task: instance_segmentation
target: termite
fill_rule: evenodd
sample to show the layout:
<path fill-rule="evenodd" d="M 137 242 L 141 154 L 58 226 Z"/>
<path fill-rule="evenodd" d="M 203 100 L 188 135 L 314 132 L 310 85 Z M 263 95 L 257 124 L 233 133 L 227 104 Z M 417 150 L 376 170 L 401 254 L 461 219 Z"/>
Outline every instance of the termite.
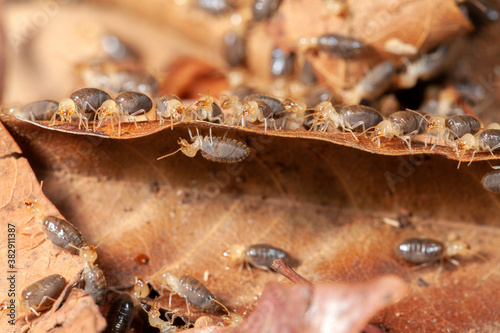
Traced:
<path fill-rule="evenodd" d="M 37 101 L 27 104 L 22 110 L 22 114 L 24 119 L 28 119 L 32 121 L 46 121 L 50 120 L 57 110 L 59 105 L 59 103 L 55 101 L 51 100 L 40 100 L 42 101 Z"/>
<path fill-rule="evenodd" d="M 252 6 L 252 12 L 254 21 L 259 22 L 263 20 L 271 17 L 277 10 L 281 3 L 281 0 L 254 0 Z"/>
<path fill-rule="evenodd" d="M 174 120 L 184 120 L 186 113 L 186 109 L 181 100 L 177 96 L 173 95 L 165 95 L 159 100 L 156 106 L 156 113 L 159 118 L 161 125 L 166 117 L 171 119 L 171 127 L 173 130 L 173 124 Z"/>
<path fill-rule="evenodd" d="M 109 308 L 106 318 L 107 326 L 105 332 L 108 333 L 126 333 L 130 328 L 135 312 L 133 299 L 129 294 L 125 293 L 120 293 L 120 295 L 113 300 Z"/>
<path fill-rule="evenodd" d="M 399 111 L 394 113 L 386 120 L 384 120 L 377 124 L 371 136 L 371 140 L 373 141 L 377 140 L 378 147 L 380 147 L 380 137 L 390 138 L 396 137 L 399 138 L 405 142 L 411 151 L 411 139 L 417 134 L 423 132 L 425 123 L 423 123 L 424 117 L 414 111 L 407 110 L 405 111 Z"/>
<path fill-rule="evenodd" d="M 317 105 L 312 115 L 313 117 L 313 122 L 311 128 L 313 130 L 319 129 L 321 131 L 326 131 L 331 124 L 334 128 L 342 128 L 343 131 L 349 131 L 357 141 L 357 138 L 353 132 L 364 132 L 369 128 L 373 127 L 380 123 L 383 119 L 378 111 L 370 107 L 362 105 L 351 105 L 343 106 L 338 113 L 330 101 L 324 101 Z"/>
<path fill-rule="evenodd" d="M 407 261 L 417 264 L 424 264 L 446 259 L 455 265 L 458 265 L 458 261 L 452 258 L 453 256 L 460 255 L 464 255 L 471 252 L 470 245 L 463 241 L 459 240 L 452 241 L 446 245 L 439 241 L 425 238 L 410 238 L 401 242 L 396 249 L 397 254 Z M 478 254 L 474 254 L 481 258 Z"/>
<path fill-rule="evenodd" d="M 76 249 L 78 249 L 80 258 L 82 259 L 84 267 L 81 276 L 84 281 L 84 291 L 92 297 L 97 305 L 101 305 L 104 301 L 107 289 L 107 285 L 105 277 L 103 272 L 98 266 L 95 262 L 97 259 L 97 255 L 96 248 L 100 246 L 104 240 L 103 238 L 97 246 L 90 245 L 86 244 L 79 248 L 73 247 Z"/>
<path fill-rule="evenodd" d="M 454 135 L 453 139 L 457 139 L 468 133 L 473 135 L 477 133 L 482 126 L 479 120 L 472 116 L 468 115 L 458 115 L 449 117 L 445 121 L 445 125 L 450 131 Z"/>
<path fill-rule="evenodd" d="M 276 98 L 271 96 L 260 94 L 252 94 L 252 95 L 245 96 L 244 101 L 254 106 L 254 104 L 250 102 L 256 102 L 258 107 L 251 107 L 248 115 L 244 114 L 250 123 L 255 119 L 258 121 L 264 121 L 266 131 L 267 127 L 267 121 L 273 121 L 274 127 L 276 130 L 276 125 L 275 123 L 276 119 L 283 117 L 285 109 L 282 102 Z"/>
<path fill-rule="evenodd" d="M 475 135 L 468 133 L 466 134 L 456 141 L 456 147 L 457 155 L 460 156 L 460 154 L 468 150 L 473 150 L 473 153 L 469 165 L 473 160 L 476 152 L 484 151 L 488 151 L 494 156 L 493 152 L 500 147 L 500 129 L 487 129 L 480 132 Z"/>
<path fill-rule="evenodd" d="M 52 117 L 50 121 L 49 126 L 53 126 L 56 120 L 56 116 L 59 115 L 61 121 L 71 122 L 74 117 L 77 117 L 79 120 L 79 128 L 80 130 L 82 123 L 87 131 L 88 129 L 88 119 L 84 114 L 83 110 L 77 109 L 75 103 L 72 99 L 68 98 L 63 98 L 59 103 L 57 111 Z"/>
<path fill-rule="evenodd" d="M 366 128 L 373 127 L 380 123 L 383 119 L 379 112 L 375 109 L 367 106 L 361 105 L 348 105 L 339 110 L 339 119 L 342 127 L 344 131 L 348 131 L 365 132 Z"/>
<path fill-rule="evenodd" d="M 419 79 L 428 80 L 435 76 L 444 69 L 444 67 L 448 58 L 448 46 L 441 46 L 434 51 L 423 55 L 414 61 L 406 65 L 405 71 L 394 78 L 396 85 L 400 88 L 410 88 L 416 85 L 416 84 Z"/>
<path fill-rule="evenodd" d="M 171 291 L 169 302 L 169 307 L 171 307 L 171 298 L 172 294 L 177 294 L 185 299 L 189 311 L 188 302 L 200 308 L 207 310 L 217 310 L 220 306 L 229 312 L 220 302 L 215 299 L 215 297 L 205 285 L 195 278 L 189 275 L 182 275 L 178 277 L 170 273 L 164 273 L 162 276 L 166 287 Z"/>
<path fill-rule="evenodd" d="M 348 104 L 358 104 L 364 99 L 372 101 L 379 97 L 388 89 L 391 84 L 392 79 L 395 73 L 395 68 L 391 61 L 386 61 L 377 65 L 366 74 L 352 90 L 344 92 L 343 97 L 343 101 Z"/>
<path fill-rule="evenodd" d="M 222 123 L 222 113 L 221 109 L 217 104 L 215 98 L 214 98 L 208 94 L 200 97 L 194 104 L 196 108 L 196 113 L 198 117 L 202 120 L 206 120 L 212 122 L 217 121 Z"/>
<path fill-rule="evenodd" d="M 282 103 L 283 106 L 286 112 L 285 119 L 283 126 L 286 129 L 291 130 L 295 130 L 299 128 L 304 124 L 306 117 L 305 118 L 307 108 L 305 103 L 295 101 L 291 99 L 287 98 Z"/>
<path fill-rule="evenodd" d="M 65 278 L 62 275 L 54 274 L 43 278 L 29 285 L 21 291 L 20 306 L 20 310 L 25 312 L 25 318 L 28 323 L 28 314 L 29 310 L 39 316 L 39 312 L 49 309 L 57 296 L 62 292 L 65 286 L 66 282 Z"/>
<path fill-rule="evenodd" d="M 55 245 L 73 254 L 78 254 L 78 250 L 76 248 L 83 246 L 84 242 L 83 235 L 73 224 L 66 220 L 58 217 L 45 215 L 45 210 L 42 204 L 38 203 L 35 198 L 35 201 L 28 200 L 24 200 L 25 207 L 33 216 L 36 222 L 40 223 L 42 230 L 48 239 Z M 44 183 L 41 181 L 40 188 L 40 193 Z"/>
<path fill-rule="evenodd" d="M 212 15 L 219 15 L 226 14 L 233 11 L 236 7 L 235 1 L 231 0 L 196 0 L 197 6 L 204 11 Z"/>
<path fill-rule="evenodd" d="M 320 51 L 325 52 L 329 54 L 347 59 L 359 56 L 363 54 L 366 49 L 366 45 L 361 41 L 357 39 L 337 34 L 330 33 L 320 36 L 317 40 L 317 49 Z"/>
<path fill-rule="evenodd" d="M 233 31 L 229 31 L 224 34 L 223 41 L 223 51 L 224 57 L 227 63 L 232 67 L 236 67 L 244 65 L 246 60 L 246 40 L 242 35 L 237 32 Z"/>
<path fill-rule="evenodd" d="M 483 187 L 489 191 L 496 193 L 500 193 L 500 171 L 496 170 L 488 173 L 484 175 L 481 181 Z"/>
<path fill-rule="evenodd" d="M 221 98 L 221 107 L 226 110 L 231 109 L 233 112 L 231 118 L 233 125 L 236 118 L 237 120 L 236 125 L 240 125 L 245 126 L 245 122 L 253 124 L 264 123 L 266 132 L 267 128 L 267 122 L 273 115 L 271 107 L 264 101 L 257 98 L 253 100 L 242 100 L 235 96 L 222 95 Z"/>
<path fill-rule="evenodd" d="M 287 53 L 279 48 L 274 48 L 271 52 L 271 56 L 270 69 L 271 75 L 275 77 L 283 77 L 291 75 L 294 69 L 295 55 L 294 53 Z"/>
<path fill-rule="evenodd" d="M 135 116 L 141 113 L 146 115 L 148 111 L 150 111 L 152 107 L 152 101 L 147 95 L 133 91 L 127 91 L 118 95 L 114 100 L 110 99 L 105 101 L 97 111 L 97 118 L 98 122 L 96 127 L 94 121 L 94 131 L 100 127 L 105 119 L 109 118 L 113 127 L 114 125 L 113 120 L 118 121 L 118 133 L 121 134 L 121 119 L 131 119 L 137 127 L 137 123 L 134 117 Z"/>
<path fill-rule="evenodd" d="M 178 331 L 177 327 L 173 325 L 174 319 L 176 318 L 171 318 L 170 320 L 166 321 L 160 318 L 161 314 L 160 313 L 160 308 L 156 300 L 157 299 L 155 299 L 148 314 L 148 318 L 149 324 L 153 327 L 160 329 L 160 333 L 173 333 Z"/>
<path fill-rule="evenodd" d="M 123 42 L 117 35 L 109 34 L 104 34 L 101 38 L 101 46 L 103 50 L 107 53 L 109 57 L 115 60 L 119 60 L 128 59 L 139 61 L 140 57 L 139 53 L 130 46 Z"/>
<path fill-rule="evenodd" d="M 248 247 L 242 244 L 234 244 L 223 252 L 223 256 L 231 261 L 240 262 L 242 266 L 248 264 L 263 270 L 270 270 L 275 259 L 282 259 L 285 261 L 289 261 L 290 257 L 286 251 L 268 244 L 257 244 L 249 246 Z"/>
<path fill-rule="evenodd" d="M 134 296 L 137 298 L 146 298 L 150 293 L 150 288 L 148 284 L 142 279 L 137 277 L 135 277 L 134 286 Z"/>
<path fill-rule="evenodd" d="M 50 125 L 54 124 L 58 114 L 62 121 L 66 121 L 71 122 L 72 118 L 77 117 L 79 120 L 79 129 L 82 123 L 85 125 L 86 130 L 88 130 L 88 123 L 89 113 L 95 113 L 105 101 L 111 98 L 105 91 L 95 88 L 82 88 L 72 93 L 69 98 L 65 98 L 60 101 L 58 109 L 51 119 Z"/>
<path fill-rule="evenodd" d="M 186 139 L 179 138 L 178 143 L 181 147 L 174 152 L 157 158 L 159 160 L 172 155 L 180 151 L 188 157 L 194 157 L 200 149 L 203 157 L 211 161 L 221 163 L 235 163 L 244 160 L 248 155 L 250 151 L 248 147 L 243 143 L 236 140 L 223 137 L 214 137 L 211 135 L 202 137 L 197 130 L 197 134 L 194 138 L 190 130 L 189 133 L 192 143 L 188 143 Z"/>
<path fill-rule="evenodd" d="M 474 117 L 466 115 L 454 116 L 447 118 L 436 116 L 426 115 L 425 118 L 428 118 L 425 128 L 425 146 L 427 146 L 427 137 L 433 137 L 435 140 L 434 144 L 430 150 L 434 149 L 439 141 L 444 140 L 447 142 L 450 140 L 455 140 L 462 137 L 466 134 L 475 134 L 481 127 L 481 123 Z"/>

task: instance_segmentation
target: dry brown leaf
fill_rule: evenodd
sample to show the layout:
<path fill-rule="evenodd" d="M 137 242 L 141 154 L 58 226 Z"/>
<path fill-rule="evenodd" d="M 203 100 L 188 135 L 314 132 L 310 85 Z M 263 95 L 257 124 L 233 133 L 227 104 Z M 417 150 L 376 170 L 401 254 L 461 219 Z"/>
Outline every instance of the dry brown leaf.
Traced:
<path fill-rule="evenodd" d="M 0 255 L 4 260 L 1 265 L 4 272 L 15 270 L 16 273 L 8 273 L 15 275 L 16 292 L 18 296 L 25 287 L 38 280 L 51 274 L 60 274 L 68 281 L 72 280 L 81 269 L 81 260 L 76 256 L 70 254 L 52 244 L 41 231 L 40 226 L 32 219 L 32 215 L 27 211 L 22 201 L 25 199 L 36 200 L 45 207 L 47 215 L 61 216 L 54 207 L 40 192 L 39 184 L 26 158 L 21 155 L 21 151 L 5 128 L 1 125 L 0 130 L 0 162 L 1 184 L 0 199 L 1 205 L 0 216 L 2 223 L 2 232 L 6 237 L 8 225 L 14 225 L 16 230 L 16 255 L 15 269 L 7 266 L 7 257 L 8 249 L 5 241 L 0 247 Z M 7 297 L 9 281 L 2 279 L 0 283 L 0 298 L 3 302 Z M 11 332 L 12 326 L 6 324 L 8 315 L 3 311 L 0 332 Z M 24 325 L 24 313 L 17 313 L 22 317 L 16 325 L 17 330 Z M 30 315 L 32 324 L 37 322 L 36 316 Z"/>
<path fill-rule="evenodd" d="M 45 316 L 34 326 L 30 332 L 37 333 L 52 332 L 56 333 L 75 332 L 95 333 L 102 332 L 106 326 L 106 321 L 100 312 L 99 308 L 94 302 L 93 298 L 79 289 L 73 289 L 70 293 L 68 298 L 63 304 L 61 308 L 56 311 L 52 311 Z"/>
<path fill-rule="evenodd" d="M 300 262 L 297 271 L 314 283 L 332 281 L 368 281 L 386 274 L 401 275 L 411 284 L 409 295 L 375 317 L 374 323 L 395 331 L 490 329 L 497 324 L 499 270 L 500 257 L 497 250 L 499 240 L 498 195 L 483 190 L 479 178 L 490 168 L 484 161 L 456 170 L 456 162 L 435 155 L 389 156 L 374 154 L 338 144 L 352 144 L 350 134 L 328 133 L 330 142 L 318 141 L 304 133 L 302 138 L 281 137 L 270 131 L 264 135 L 253 131 L 213 125 L 213 135 L 230 137 L 246 142 L 253 150 L 252 157 L 237 165 L 216 164 L 198 156 L 192 159 L 180 154 L 161 161 L 155 158 L 177 149 L 176 138 L 187 137 L 187 127 L 198 127 L 202 133 L 208 132 L 207 123 L 177 124 L 173 129 L 141 124 L 138 128 L 151 127 L 148 136 L 137 133 L 117 139 L 72 134 L 75 125 L 63 125 L 64 131 L 51 129 L 3 116 L 2 120 L 13 134 L 45 183 L 45 192 L 70 220 L 75 221 L 90 242 L 96 243 L 107 233 L 111 233 L 99 250 L 99 262 L 111 287 L 129 285 L 137 275 L 150 281 L 165 297 L 159 300 L 164 308 L 168 307 L 168 291 L 162 288 L 162 273 L 169 271 L 177 275 L 189 274 L 201 280 L 206 270 L 210 276 L 205 283 L 221 302 L 238 313 L 248 317 L 268 281 L 285 282 L 278 274 L 256 270 L 251 273 L 233 266 L 228 269 L 221 253 L 228 245 L 236 243 L 251 244 L 266 242 L 285 249 Z M 396 256 L 394 249 L 405 237 L 431 237 L 444 241 L 453 236 L 469 241 L 473 249 L 487 258 L 486 262 L 472 256 L 461 258 L 461 267 L 455 268 L 446 263 L 440 276 L 435 275 L 439 264 L 413 271 L 412 266 Z M 410 228 L 396 229 L 382 222 L 384 217 L 392 217 L 403 207 L 415 215 Z M 224 313 L 208 313 L 192 307 L 192 319 L 209 314 L 218 322 Z M 186 305 L 182 298 L 173 295 L 171 307 L 185 313 Z M 140 253 L 150 257 L 149 265 L 141 265 L 134 260 Z M 400 177 L 392 183 L 385 178 L 388 172 Z M 428 283 L 426 287 L 419 285 L 419 278 Z M 123 124 L 131 132 L 136 127 Z"/>

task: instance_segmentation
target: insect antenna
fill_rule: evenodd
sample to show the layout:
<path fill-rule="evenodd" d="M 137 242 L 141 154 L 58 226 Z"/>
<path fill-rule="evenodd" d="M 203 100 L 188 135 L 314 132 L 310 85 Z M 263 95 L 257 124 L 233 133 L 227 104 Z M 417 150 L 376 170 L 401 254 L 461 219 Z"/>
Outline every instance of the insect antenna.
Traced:
<path fill-rule="evenodd" d="M 182 150 L 182 147 L 173 152 L 162 156 L 158 158 L 157 159 L 157 160 L 161 160 L 162 159 L 173 155 L 177 153 Z"/>

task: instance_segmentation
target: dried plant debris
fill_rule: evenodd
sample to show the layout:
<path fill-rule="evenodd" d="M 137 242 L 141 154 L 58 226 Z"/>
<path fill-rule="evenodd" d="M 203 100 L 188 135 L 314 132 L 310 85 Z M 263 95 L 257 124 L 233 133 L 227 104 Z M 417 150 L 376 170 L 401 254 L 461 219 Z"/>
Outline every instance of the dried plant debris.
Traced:
<path fill-rule="evenodd" d="M 96 244 L 109 233 L 99 249 L 99 264 L 110 287 L 131 285 L 136 275 L 149 282 L 160 296 L 157 303 L 187 320 L 209 315 L 216 322 L 223 322 L 226 311 L 203 310 L 191 304 L 188 311 L 185 299 L 176 295 L 169 301 L 170 292 L 163 276 L 167 271 L 177 276 L 187 274 L 202 282 L 228 310 L 244 317 L 251 315 L 267 282 L 285 282 L 284 278 L 270 271 L 240 269 L 232 264 L 228 268 L 223 252 L 233 244 L 270 244 L 285 251 L 298 262 L 297 271 L 313 283 L 332 281 L 368 281 L 385 274 L 398 274 L 410 283 L 410 293 L 396 304 L 374 317 L 372 325 L 398 330 L 417 330 L 431 327 L 450 328 L 491 327 L 496 319 L 483 310 L 496 307 L 494 300 L 486 304 L 478 299 L 494 294 L 499 275 L 496 269 L 500 260 L 495 247 L 500 237 L 498 233 L 497 197 L 483 189 L 480 178 L 491 166 L 479 162 L 456 170 L 456 162 L 435 156 L 425 158 L 384 156 L 309 138 L 289 138 L 271 135 L 272 131 L 258 131 L 192 121 L 175 125 L 172 130 L 169 124 L 147 135 L 114 139 L 90 132 L 77 132 L 78 123 L 63 125 L 65 130 L 3 116 L 3 119 L 44 182 L 44 191 L 85 236 L 87 243 Z M 192 123 L 203 133 L 229 138 L 246 143 L 252 152 L 248 158 L 236 164 L 215 163 L 200 156 L 189 158 L 180 154 L 158 161 L 160 155 L 177 150 L 176 139 L 187 135 Z M 468 255 L 456 257 L 459 267 L 444 262 L 418 268 L 398 257 L 395 249 L 403 240 L 411 237 L 432 238 L 444 243 L 451 237 L 468 242 L 473 250 L 487 260 Z M 450 306 L 436 308 L 433 304 L 447 298 L 440 290 L 451 291 L 456 295 L 453 305 L 468 317 L 474 316 L 477 320 L 466 322 L 449 315 Z M 401 206 L 412 212 L 412 225 L 402 230 L 382 222 L 384 218 L 395 218 Z M 429 307 L 438 317 L 435 321 L 417 319 L 429 316 Z M 325 133 L 344 136 L 348 140 L 354 140 L 351 133 Z M 147 265 L 137 260 L 142 254 L 148 257 Z M 32 252 L 45 246 L 55 247 L 46 241 Z M 466 220 L 469 224 L 446 222 Z M 38 184 L 34 179 L 32 187 L 38 191 Z M 122 124 L 134 130 L 134 124 Z M 75 271 L 83 265 L 74 265 Z"/>
<path fill-rule="evenodd" d="M 468 2 L 386 2 L 305 1 L 175 1 L 165 11 L 153 1 L 112 0 L 114 4 L 134 10 L 135 15 L 107 13 L 97 5 L 62 7 L 34 37 L 7 46 L 7 105 L 2 108 L 0 136 L 2 183 L 0 216 L 8 232 L 15 225 L 17 294 L 32 290 L 28 286 L 54 276 L 66 282 L 62 291 L 44 284 L 43 292 L 58 299 L 21 311 L 15 327 L 0 325 L 0 331 L 100 332 L 117 310 L 110 303 L 126 297 L 126 322 L 136 331 L 177 330 L 214 331 L 383 331 L 498 331 L 500 242 L 496 172 L 500 134 L 494 101 L 485 106 L 496 85 L 493 77 L 484 84 L 485 72 L 495 76 L 494 39 L 499 28 L 498 9 L 484 1 Z M 281 256 L 312 286 L 294 285 L 269 267 L 271 260 Z M 13 26 L 38 8 L 9 3 L 6 30 L 9 36 L 20 36 Z M 68 225 L 66 221 L 82 234 L 76 243 L 46 232 L 50 224 L 69 232 Z M 160 27 L 147 26 L 136 14 L 161 21 Z M 68 58 L 66 70 L 59 70 L 59 53 Z M 144 289 L 133 297 L 132 286 L 140 280 Z M 8 256 L 9 245 L 0 247 L 0 258 Z M 336 311 L 349 302 L 349 316 Z M 8 321 L 9 309 L 2 308 L 0 319 Z M 66 84 L 76 78 L 88 88 Z M 0 290 L 8 291 L 10 281 L 2 280 Z M 190 38 L 183 38 L 171 28 L 177 28 Z M 228 262 L 228 248 L 236 262 Z M 43 294 L 36 293 L 24 305 Z M 83 24 L 91 16 L 96 22 Z"/>

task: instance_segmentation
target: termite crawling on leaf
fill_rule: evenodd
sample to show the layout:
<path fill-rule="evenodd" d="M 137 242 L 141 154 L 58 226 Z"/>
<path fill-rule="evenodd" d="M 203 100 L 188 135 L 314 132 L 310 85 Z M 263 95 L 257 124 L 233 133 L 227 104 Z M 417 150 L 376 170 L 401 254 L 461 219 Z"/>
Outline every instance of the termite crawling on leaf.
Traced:
<path fill-rule="evenodd" d="M 39 316 L 39 312 L 49 309 L 57 296 L 62 292 L 65 286 L 66 282 L 65 278 L 58 274 L 54 274 L 45 277 L 31 284 L 22 290 L 20 300 L 20 310 L 25 312 L 25 317 L 27 322 L 29 310 Z"/>
<path fill-rule="evenodd" d="M 243 143 L 236 140 L 223 137 L 213 137 L 210 130 L 210 135 L 205 137 L 201 136 L 197 129 L 197 134 L 194 138 L 190 130 L 189 133 L 192 143 L 190 144 L 186 139 L 179 138 L 178 143 L 181 147 L 174 152 L 160 157 L 157 159 L 159 160 L 172 155 L 180 151 L 188 157 L 194 157 L 199 150 L 201 150 L 202 156 L 210 161 L 222 163 L 235 163 L 244 160 L 248 155 L 250 151 L 248 147 Z"/>
<path fill-rule="evenodd" d="M 410 238 L 401 242 L 396 249 L 397 254 L 407 261 L 417 264 L 422 264 L 431 263 L 437 261 L 447 260 L 457 266 L 459 262 L 451 257 L 471 253 L 471 249 L 469 244 L 460 240 L 456 240 L 446 244 L 436 240 L 425 238 Z M 478 254 L 474 254 L 481 258 Z"/>
<path fill-rule="evenodd" d="M 196 306 L 206 310 L 217 310 L 221 307 L 228 311 L 220 302 L 215 299 L 215 297 L 206 286 L 194 277 L 185 274 L 178 277 L 170 273 L 164 273 L 162 276 L 166 287 L 176 294 L 186 299 L 186 304 L 189 310 L 188 302 L 193 304 Z M 171 293 L 169 303 L 169 308 L 171 305 Z"/>
<path fill-rule="evenodd" d="M 33 215 L 36 222 L 40 223 L 42 230 L 50 241 L 55 245 L 73 254 L 78 254 L 77 248 L 83 247 L 84 242 L 83 235 L 76 227 L 67 220 L 53 216 L 45 215 L 45 210 L 42 204 L 41 204 L 36 201 L 28 200 L 23 200 L 27 210 Z M 40 191 L 42 190 L 43 182 L 40 183 Z"/>
<path fill-rule="evenodd" d="M 223 256 L 231 261 L 239 262 L 243 265 L 248 264 L 263 270 L 270 270 L 275 259 L 282 259 L 285 261 L 290 261 L 290 256 L 284 250 L 268 244 L 257 244 L 249 246 L 248 247 L 242 244 L 233 244 L 223 252 Z"/>
<path fill-rule="evenodd" d="M 142 113 L 145 115 L 152 109 L 152 101 L 147 95 L 133 91 L 127 91 L 118 95 L 114 100 L 110 99 L 105 101 L 100 107 L 97 112 L 97 127 L 94 121 L 94 131 L 100 127 L 105 119 L 110 119 L 113 127 L 115 119 L 118 123 L 118 133 L 121 134 L 121 123 L 122 119 L 131 119 L 137 127 L 137 123 L 134 116 Z"/>
<path fill-rule="evenodd" d="M 84 282 L 84 291 L 88 294 L 93 297 L 96 304 L 101 306 L 104 301 L 107 289 L 107 285 L 105 277 L 103 271 L 94 263 L 97 259 L 97 255 L 96 248 L 102 244 L 102 240 L 97 246 L 89 245 L 87 244 L 78 249 L 80 258 L 82 259 L 84 266 L 81 276 Z"/>
<path fill-rule="evenodd" d="M 371 136 L 371 141 L 377 141 L 378 147 L 380 147 L 380 138 L 385 137 L 389 139 L 395 137 L 399 138 L 405 142 L 411 151 L 411 141 L 416 134 L 423 132 L 425 125 L 425 118 L 416 112 L 411 110 L 407 110 L 403 111 L 398 111 L 394 113 L 386 120 L 384 120 L 375 126 L 374 130 Z"/>

